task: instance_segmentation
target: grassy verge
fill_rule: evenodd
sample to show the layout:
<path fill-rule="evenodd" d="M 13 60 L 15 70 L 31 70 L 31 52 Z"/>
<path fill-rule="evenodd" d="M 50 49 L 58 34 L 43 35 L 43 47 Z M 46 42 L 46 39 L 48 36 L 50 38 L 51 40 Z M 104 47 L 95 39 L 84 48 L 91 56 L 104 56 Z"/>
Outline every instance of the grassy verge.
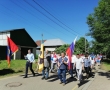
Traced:
<path fill-rule="evenodd" d="M 110 60 L 105 60 L 101 63 L 101 67 L 103 70 L 110 71 Z"/>
<path fill-rule="evenodd" d="M 10 68 L 8 68 L 8 65 L 6 60 L 1 60 L 0 63 L 0 78 L 8 76 L 18 75 L 25 72 L 25 68 L 26 60 L 12 60 L 11 63 Z M 33 68 L 35 71 L 36 67 L 36 64 L 33 64 Z"/>

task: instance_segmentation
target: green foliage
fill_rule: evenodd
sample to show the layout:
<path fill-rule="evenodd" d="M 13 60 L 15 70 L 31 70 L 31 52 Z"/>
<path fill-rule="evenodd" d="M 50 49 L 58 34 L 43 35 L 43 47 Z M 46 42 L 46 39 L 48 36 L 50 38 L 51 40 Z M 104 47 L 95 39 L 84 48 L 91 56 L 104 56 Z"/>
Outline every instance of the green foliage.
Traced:
<path fill-rule="evenodd" d="M 81 53 L 85 53 L 85 39 L 86 38 L 82 37 L 77 41 L 76 40 L 75 49 L 74 53 L 76 54 Z M 66 44 L 61 46 L 55 50 L 57 52 L 55 53 L 60 53 L 64 52 L 64 54 L 69 46 L 70 45 Z M 86 49 L 88 52 L 89 44 L 89 43 L 86 39 Z"/>
<path fill-rule="evenodd" d="M 56 48 L 55 52 L 59 54 L 61 53 L 65 53 L 67 49 L 69 46 L 70 45 L 66 44 L 64 45 L 63 45 L 58 48 Z"/>
<path fill-rule="evenodd" d="M 38 56 L 37 53 L 35 58 L 38 59 Z"/>
<path fill-rule="evenodd" d="M 90 31 L 88 34 L 89 35 L 91 35 L 95 40 L 94 44 L 93 42 L 93 46 L 95 49 L 93 50 L 97 50 L 96 49 L 98 50 L 94 52 L 107 52 L 109 50 L 109 53 L 110 51 L 109 46 L 110 48 L 110 0 L 100 0 L 99 4 L 98 5 L 94 10 L 94 13 L 90 14 L 87 18 L 87 24 L 89 25 Z"/>
<path fill-rule="evenodd" d="M 85 51 L 85 39 L 86 38 L 82 37 L 76 42 L 75 47 L 75 54 L 78 54 L 83 53 L 84 55 Z M 88 51 L 89 45 L 89 43 L 86 39 L 86 51 Z"/>
<path fill-rule="evenodd" d="M 110 60 L 104 60 L 101 65 L 101 68 L 107 71 L 110 71 Z"/>
<path fill-rule="evenodd" d="M 0 63 L 0 71 L 5 73 L 6 72 L 6 73 L 6 74 L 3 75 L 5 76 L 9 76 L 13 74 L 24 73 L 25 71 L 26 60 L 12 60 L 9 68 L 8 67 L 7 60 L 1 60 Z M 35 71 L 36 67 L 36 64 L 33 64 L 33 68 Z M 10 70 L 14 72 L 10 72 L 9 73 Z M 0 76 L 3 76 L 1 73 Z M 3 70 L 8 70 L 6 71 Z M 7 72 L 9 72 L 8 74 Z"/>

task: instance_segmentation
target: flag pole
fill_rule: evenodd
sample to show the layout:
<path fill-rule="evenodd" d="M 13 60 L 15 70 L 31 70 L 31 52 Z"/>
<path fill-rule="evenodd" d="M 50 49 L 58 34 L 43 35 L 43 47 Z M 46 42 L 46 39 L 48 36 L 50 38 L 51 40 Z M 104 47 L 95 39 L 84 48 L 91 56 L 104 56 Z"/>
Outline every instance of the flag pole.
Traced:
<path fill-rule="evenodd" d="M 42 37 L 42 45 L 43 43 L 43 34 L 41 35 Z"/>

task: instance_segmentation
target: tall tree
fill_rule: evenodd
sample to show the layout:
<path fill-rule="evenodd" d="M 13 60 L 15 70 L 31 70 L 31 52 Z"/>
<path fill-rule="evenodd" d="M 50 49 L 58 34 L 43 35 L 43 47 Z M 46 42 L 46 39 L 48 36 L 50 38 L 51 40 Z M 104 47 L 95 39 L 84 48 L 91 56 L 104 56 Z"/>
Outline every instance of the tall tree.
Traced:
<path fill-rule="evenodd" d="M 94 38 L 96 42 L 95 44 L 97 44 L 94 46 L 99 47 L 96 49 L 100 48 L 99 51 L 103 52 L 107 52 L 107 50 L 110 50 L 108 47 L 110 46 L 110 33 L 109 35 L 110 31 L 110 0 L 100 0 L 98 6 L 94 9 L 94 13 L 90 14 L 89 15 L 87 18 L 87 23 L 90 29 L 90 32 L 87 34 L 90 35 Z"/>
<path fill-rule="evenodd" d="M 85 53 L 85 47 L 86 49 L 86 53 L 87 51 L 88 53 L 89 43 L 86 38 L 86 40 L 85 39 L 84 37 L 80 37 L 80 39 L 76 42 L 75 47 L 75 53 Z M 86 41 L 86 45 L 85 46 L 85 41 Z"/>

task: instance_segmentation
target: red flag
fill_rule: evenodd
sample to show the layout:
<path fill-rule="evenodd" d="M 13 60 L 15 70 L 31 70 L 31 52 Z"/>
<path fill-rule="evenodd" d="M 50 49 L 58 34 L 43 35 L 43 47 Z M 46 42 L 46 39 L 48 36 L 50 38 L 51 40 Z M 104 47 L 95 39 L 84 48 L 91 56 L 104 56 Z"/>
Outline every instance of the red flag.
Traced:
<path fill-rule="evenodd" d="M 14 53 L 18 51 L 18 47 L 7 35 L 7 57 L 8 65 L 10 66 L 11 57 Z"/>
<path fill-rule="evenodd" d="M 67 48 L 66 53 L 68 56 L 69 61 L 68 64 L 68 69 L 70 70 L 72 67 L 71 63 L 71 59 L 74 48 L 74 43 L 72 41 L 72 43 L 68 49 Z"/>
<path fill-rule="evenodd" d="M 76 37 L 74 41 L 74 42 L 71 43 L 71 44 L 66 51 L 67 56 L 68 56 L 69 61 L 68 64 L 68 68 L 69 70 L 73 68 L 72 67 L 71 58 L 75 48 L 75 45 L 77 37 Z"/>

